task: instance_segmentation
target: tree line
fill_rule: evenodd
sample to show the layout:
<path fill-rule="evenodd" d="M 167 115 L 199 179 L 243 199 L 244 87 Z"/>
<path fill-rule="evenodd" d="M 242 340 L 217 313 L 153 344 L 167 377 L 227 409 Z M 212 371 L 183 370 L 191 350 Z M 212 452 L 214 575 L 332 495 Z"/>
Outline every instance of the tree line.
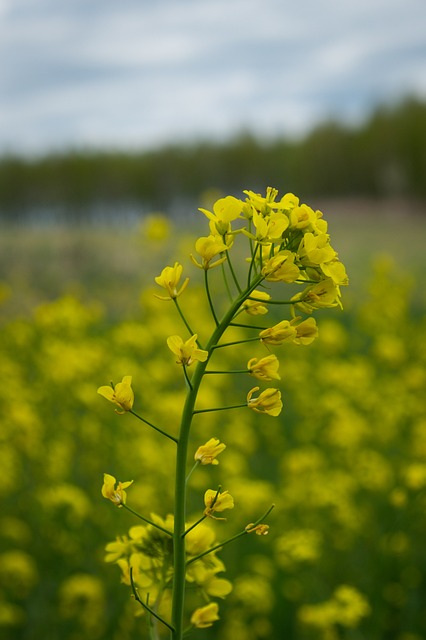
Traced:
<path fill-rule="evenodd" d="M 423 200 L 426 196 L 426 102 L 411 98 L 395 106 L 382 106 L 376 109 L 364 123 L 355 128 L 332 120 L 319 125 L 303 138 L 295 140 L 286 136 L 264 141 L 247 132 L 225 142 L 201 141 L 191 144 L 169 145 L 159 149 L 139 152 L 79 150 L 61 152 L 34 159 L 11 155 L 0 158 L 0 215 L 3 221 L 24 220 L 30 215 L 46 214 L 66 216 L 70 221 L 83 220 L 104 213 L 132 208 L 169 211 L 189 202 L 199 201 L 205 190 L 217 189 L 219 193 L 239 193 L 246 188 L 262 191 L 269 185 L 276 186 L 282 191 L 293 191 L 305 199 L 315 197 L 403 197 Z"/>

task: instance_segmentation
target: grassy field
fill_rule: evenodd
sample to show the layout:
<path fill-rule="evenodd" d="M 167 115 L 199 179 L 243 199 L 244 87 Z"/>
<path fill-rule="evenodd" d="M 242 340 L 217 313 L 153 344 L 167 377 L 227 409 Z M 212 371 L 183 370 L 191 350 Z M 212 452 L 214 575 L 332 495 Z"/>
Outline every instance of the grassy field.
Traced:
<path fill-rule="evenodd" d="M 234 640 L 421 640 L 426 637 L 426 461 L 426 362 L 425 291 L 420 285 L 426 264 L 424 249 L 426 218 L 408 214 L 402 205 L 328 202 L 322 206 L 333 242 L 350 275 L 350 287 L 343 292 L 344 310 L 318 312 L 319 339 L 306 348 L 291 344 L 274 349 L 282 362 L 280 387 L 285 408 L 278 419 L 238 410 L 219 420 L 209 413 L 195 423 L 191 448 L 215 435 L 228 445 L 218 468 L 202 468 L 193 477 L 189 508 L 196 519 L 204 489 L 221 483 L 235 498 L 235 507 L 227 521 L 210 523 L 217 541 L 234 534 L 274 504 L 268 537 L 249 536 L 220 553 L 234 590 L 220 605 L 220 621 L 210 629 L 192 631 L 191 638 Z M 172 511 L 172 449 L 131 415 L 117 415 L 95 389 L 132 374 L 136 410 L 174 432 L 180 415 L 184 389 L 164 340 L 183 329 L 170 304 L 156 299 L 153 279 L 164 266 L 180 259 L 189 273 L 194 240 L 188 221 L 174 221 L 170 227 L 157 217 L 134 228 L 3 228 L 0 238 L 2 329 L 0 336 L 1 400 L 4 411 L 0 433 L 1 496 L 0 535 L 0 634 L 3 640 L 132 640 L 148 638 L 145 618 L 135 616 L 129 586 L 120 583 L 120 568 L 104 562 L 105 546 L 140 522 L 103 499 L 100 492 L 104 472 L 135 481 L 129 491 L 130 505 L 141 513 L 166 515 Z M 241 378 L 231 384 L 227 376 L 211 376 L 199 399 L 208 406 L 235 403 L 253 384 Z M 203 332 L 210 321 L 196 277 L 181 300 L 191 322 Z M 219 367 L 238 369 L 261 349 L 250 342 L 220 356 Z M 271 311 L 267 326 L 283 318 Z"/>

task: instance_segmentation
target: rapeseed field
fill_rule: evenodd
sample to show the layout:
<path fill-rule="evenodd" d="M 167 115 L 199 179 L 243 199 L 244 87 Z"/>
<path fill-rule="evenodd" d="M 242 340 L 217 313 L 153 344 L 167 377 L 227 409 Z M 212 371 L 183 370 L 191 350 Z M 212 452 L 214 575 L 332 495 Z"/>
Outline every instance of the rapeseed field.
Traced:
<path fill-rule="evenodd" d="M 263 347 L 262 356 L 277 355 L 281 364 L 279 385 L 283 409 L 276 417 L 242 408 L 223 413 L 208 412 L 195 415 L 189 445 L 192 455 L 213 437 L 227 446 L 213 453 L 220 465 L 202 463 L 192 476 L 187 508 L 195 523 L 206 487 L 217 487 L 233 496 L 233 508 L 221 514 L 219 489 L 201 508 L 211 509 L 203 534 L 188 541 L 197 557 L 207 538 L 209 548 L 238 534 L 247 523 L 253 523 L 274 504 L 261 535 L 247 535 L 222 548 L 204 608 L 188 637 L 248 640 L 336 640 L 351 639 L 421 640 L 426 637 L 426 336 L 424 291 L 396 254 L 364 257 L 360 246 L 362 281 L 342 293 L 343 309 L 322 309 L 316 315 L 319 337 L 309 345 L 291 342 Z M 17 294 L 6 276 L 1 289 L 3 310 L 0 358 L 3 417 L 0 432 L 1 495 L 0 534 L 0 631 L 4 640 L 133 640 L 150 637 L 149 617 L 137 601 L 121 561 L 125 544 L 166 544 L 127 509 L 113 507 L 111 484 L 101 493 L 105 473 L 124 482 L 128 507 L 168 530 L 174 507 L 174 443 L 186 393 L 175 361 L 177 342 L 167 345 L 165 338 L 183 331 L 171 301 L 159 300 L 158 275 L 165 264 L 180 260 L 188 271 L 196 235 L 156 214 L 137 230 L 132 263 L 135 278 L 105 272 L 101 275 L 116 297 L 98 295 L 96 274 L 86 281 L 73 282 L 62 295 L 34 293 L 34 302 L 13 304 Z M 256 381 L 225 374 L 210 375 L 199 391 L 200 407 L 234 406 Z M 188 323 L 209 331 L 212 321 L 205 299 L 201 268 L 179 299 Z M 238 370 L 254 356 L 243 327 L 231 326 L 226 340 L 235 343 L 233 350 L 221 349 L 214 363 L 217 370 Z M 110 381 L 130 383 L 135 397 L 110 404 L 96 392 Z M 282 308 L 270 306 L 267 327 L 282 321 Z M 219 619 L 209 624 L 210 595 L 220 603 Z M 193 599 L 198 578 L 195 570 L 187 597 Z M 172 437 L 165 440 L 149 424 L 158 425 Z M 256 325 L 265 321 L 262 312 L 254 317 Z M 212 276 L 212 295 L 216 295 L 217 280 Z M 137 594 L 144 589 L 143 578 L 139 578 Z M 129 408 L 146 420 L 136 420 Z"/>

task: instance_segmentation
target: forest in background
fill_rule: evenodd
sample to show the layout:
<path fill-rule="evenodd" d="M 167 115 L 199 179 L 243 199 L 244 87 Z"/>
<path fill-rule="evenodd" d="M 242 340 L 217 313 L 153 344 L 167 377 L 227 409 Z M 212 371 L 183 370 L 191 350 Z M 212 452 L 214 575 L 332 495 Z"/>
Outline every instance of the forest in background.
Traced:
<path fill-rule="evenodd" d="M 285 137 L 262 141 L 247 131 L 226 142 L 200 141 L 185 145 L 170 145 L 157 150 L 134 152 L 127 151 L 69 150 L 36 158 L 29 158 L 10 155 L 0 158 L 0 221 L 5 222 L 35 222 L 39 216 L 49 220 L 73 223 L 103 221 L 118 213 L 132 210 L 140 213 L 156 210 L 176 213 L 201 198 L 206 191 L 214 189 L 221 193 L 239 193 L 246 188 L 262 191 L 270 184 L 293 191 L 303 199 L 319 197 L 404 198 L 413 202 L 423 202 L 426 196 L 426 102 L 410 97 L 397 105 L 378 107 L 364 123 L 354 128 L 332 120 L 319 125 L 303 138 L 296 140 Z"/>

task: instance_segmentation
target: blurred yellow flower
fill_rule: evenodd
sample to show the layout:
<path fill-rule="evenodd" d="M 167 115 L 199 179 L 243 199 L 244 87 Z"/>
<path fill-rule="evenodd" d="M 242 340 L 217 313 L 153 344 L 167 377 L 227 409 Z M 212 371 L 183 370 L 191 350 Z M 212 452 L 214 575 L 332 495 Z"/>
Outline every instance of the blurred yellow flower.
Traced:
<path fill-rule="evenodd" d="M 259 413 L 267 413 L 267 414 L 275 417 L 279 415 L 282 409 L 281 393 L 278 389 L 272 388 L 265 389 L 257 398 L 252 398 L 253 393 L 258 391 L 260 387 L 255 387 L 250 390 L 247 396 L 247 403 L 250 408 Z"/>
<path fill-rule="evenodd" d="M 111 402 L 120 407 L 123 411 L 116 410 L 116 412 L 122 414 L 132 409 L 134 401 L 134 394 L 131 386 L 132 376 L 123 376 L 122 382 L 118 383 L 113 387 L 105 385 L 98 388 L 97 392 Z"/>
<path fill-rule="evenodd" d="M 107 499 L 113 502 L 116 506 L 120 507 L 124 504 L 126 504 L 126 500 L 127 496 L 125 489 L 129 487 L 134 481 L 118 482 L 117 488 L 115 485 L 117 481 L 115 477 L 109 474 L 105 473 L 104 476 L 104 483 L 102 487 L 102 495 Z"/>
<path fill-rule="evenodd" d="M 206 628 L 212 626 L 213 622 L 219 620 L 218 611 L 219 608 L 217 603 L 213 602 L 201 607 L 196 609 L 193 613 L 191 617 L 191 623 L 194 627 L 201 628 Z"/>
<path fill-rule="evenodd" d="M 212 546 L 215 539 L 215 535 L 211 528 L 202 522 L 195 527 L 189 530 L 186 536 L 186 552 L 188 556 L 196 556 L 208 550 Z M 213 553 L 208 556 L 213 558 Z"/>
<path fill-rule="evenodd" d="M 169 237 L 171 230 L 171 224 L 169 218 L 161 213 L 156 212 L 146 216 L 143 221 L 141 228 L 143 235 L 143 237 L 150 241 L 162 241 Z"/>
<path fill-rule="evenodd" d="M 247 368 L 250 374 L 255 377 L 262 380 L 270 380 L 275 379 L 280 380 L 281 378 L 279 374 L 278 375 L 279 362 L 278 358 L 274 355 L 269 355 L 259 360 L 255 358 L 250 359 L 247 364 Z"/>
<path fill-rule="evenodd" d="M 247 533 L 251 533 L 255 532 L 257 534 L 255 535 L 263 536 L 267 535 L 269 532 L 269 525 L 265 524 L 259 524 L 255 526 L 253 525 L 255 524 L 251 523 L 245 527 Z"/>
<path fill-rule="evenodd" d="M 198 348 L 197 343 L 198 334 L 194 334 L 191 338 L 184 342 L 180 336 L 176 335 L 167 338 L 167 344 L 169 348 L 174 354 L 178 356 L 177 364 L 189 366 L 196 361 L 205 362 L 208 357 L 208 352 Z"/>
<path fill-rule="evenodd" d="M 195 582 L 201 589 L 203 593 L 209 596 L 223 598 L 229 594 L 232 590 L 232 586 L 231 582 L 225 579 L 217 577 L 217 573 L 224 570 L 224 565 L 219 561 L 216 567 L 208 565 L 202 561 L 198 561 L 193 563 L 192 563 L 187 572 L 186 579 L 190 582 Z"/>
<path fill-rule="evenodd" d="M 336 624 L 346 628 L 356 628 L 362 619 L 371 613 L 371 608 L 366 598 L 358 591 L 354 587 L 346 585 L 340 585 L 334 592 L 332 596 L 329 600 L 315 604 L 309 605 L 304 605 L 299 609 L 298 614 L 299 619 L 303 624 L 322 629 L 332 629 Z"/>
<path fill-rule="evenodd" d="M 131 553 L 133 546 L 133 541 L 124 536 L 125 537 L 117 537 L 116 540 L 109 543 L 105 546 L 106 555 L 105 556 L 105 562 L 115 562 L 121 558 L 128 557 Z"/>
<path fill-rule="evenodd" d="M 173 267 L 168 266 L 164 268 L 159 276 L 155 277 L 155 282 L 168 291 L 169 296 L 161 296 L 154 294 L 157 298 L 164 300 L 169 300 L 174 299 L 181 295 L 188 285 L 189 280 L 188 276 L 178 290 L 180 278 L 181 279 L 183 269 L 182 265 L 177 262 L 176 261 Z"/>
<path fill-rule="evenodd" d="M 205 508 L 206 507 L 203 514 L 214 519 L 221 519 L 211 515 L 215 512 L 221 512 L 227 509 L 232 509 L 234 506 L 234 502 L 232 496 L 226 491 L 222 492 L 213 490 L 206 490 L 204 497 Z"/>
<path fill-rule="evenodd" d="M 215 458 L 226 448 L 226 444 L 220 443 L 220 440 L 216 438 L 212 438 L 197 449 L 194 458 L 197 462 L 198 460 L 202 465 L 206 465 L 210 464 L 215 465 L 219 464 L 219 461 Z"/>

